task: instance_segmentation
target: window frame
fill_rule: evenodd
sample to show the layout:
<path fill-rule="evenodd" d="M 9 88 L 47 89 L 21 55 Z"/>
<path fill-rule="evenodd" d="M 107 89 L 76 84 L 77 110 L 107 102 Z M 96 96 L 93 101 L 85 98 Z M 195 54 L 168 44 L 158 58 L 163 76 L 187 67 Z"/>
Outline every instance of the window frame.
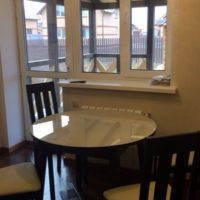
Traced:
<path fill-rule="evenodd" d="M 24 48 L 25 47 L 24 55 L 26 58 L 27 56 L 24 71 L 25 69 L 25 75 L 29 76 L 42 77 L 40 76 L 47 77 L 56 77 L 61 78 L 66 77 L 68 76 L 68 72 L 63 72 L 58 70 L 59 68 L 59 64 L 65 62 L 67 67 L 66 59 L 66 55 L 65 57 L 59 57 L 58 47 L 59 49 L 57 30 L 57 6 L 65 6 L 63 0 L 52 0 L 52 2 L 51 2 L 47 0 L 30 0 L 36 2 L 46 3 L 47 10 L 47 27 L 48 37 L 52 39 L 47 39 L 48 43 L 48 50 L 49 58 L 33 61 L 28 61 L 28 49 L 26 39 L 23 43 Z M 22 19 L 21 25 L 23 33 L 24 38 L 26 38 L 24 35 L 26 35 L 25 32 L 26 27 L 25 23 L 26 17 L 25 19 L 24 5 L 23 0 L 19 0 L 21 7 L 22 12 L 21 17 L 21 21 Z M 32 67 L 44 66 L 42 65 L 47 65 L 51 66 L 51 65 L 55 66 L 55 71 L 47 71 L 31 70 Z M 51 42 L 54 41 L 54 43 Z"/>
<path fill-rule="evenodd" d="M 147 7 L 147 44 L 147 50 L 146 54 L 141 55 L 135 54 L 135 55 L 131 53 L 131 58 L 146 58 L 147 60 L 147 70 L 152 70 L 153 66 L 153 62 L 152 64 L 153 58 L 153 40 L 154 32 L 153 34 L 154 26 L 154 21 L 155 7 L 158 6 L 167 6 L 167 0 L 162 0 L 158 1 L 154 0 L 151 0 L 147 1 L 131 1 L 131 11 L 132 9 L 132 8 Z M 131 44 L 133 44 L 132 42 L 132 38 L 130 35 L 131 39 Z M 132 15 L 132 12 L 131 13 Z"/>
<path fill-rule="evenodd" d="M 120 62 L 120 73 L 118 74 L 113 74 L 91 73 L 86 73 L 82 72 L 81 67 L 82 69 L 82 48 L 81 27 L 81 17 L 79 14 L 80 23 L 80 27 L 77 27 L 76 30 L 79 29 L 79 35 L 80 39 L 76 38 L 79 43 L 80 40 L 80 46 L 78 45 L 73 48 L 77 48 L 77 47 L 81 48 L 80 54 L 79 61 L 75 61 L 78 65 L 74 66 L 73 64 L 73 77 L 80 78 L 88 79 L 105 80 L 134 80 L 138 78 L 141 79 L 149 79 L 153 77 L 153 76 L 162 75 L 166 75 L 164 76 L 170 75 L 171 70 L 169 66 L 169 60 L 167 55 L 168 51 L 168 40 L 167 38 L 166 45 L 166 63 L 165 70 L 154 70 L 150 71 L 144 70 L 131 70 L 130 68 L 131 54 L 130 36 L 131 30 L 131 8 L 132 0 L 120 0 L 119 2 L 120 24 L 120 56 L 119 54 L 120 59 L 119 64 Z M 151 0 L 151 2 L 157 6 L 159 5 L 163 5 L 163 3 L 158 3 L 161 1 L 159 0 Z M 148 0 L 146 0 L 142 3 L 138 1 L 133 2 L 133 4 L 144 4 L 142 5 L 147 4 Z M 79 6 L 81 12 L 81 3 L 79 0 Z M 167 5 L 167 0 L 162 0 L 162 2 L 166 2 L 166 7 Z"/>
<path fill-rule="evenodd" d="M 166 71 L 150 71 L 130 70 L 130 60 L 131 56 L 130 47 L 130 35 L 131 4 L 131 0 L 119 0 L 120 24 L 120 51 L 119 49 L 120 57 L 119 61 L 120 65 L 120 74 L 94 73 L 86 73 L 82 72 L 81 68 L 82 64 L 82 54 L 81 21 L 81 4 L 80 0 L 65 0 L 64 2 L 66 14 L 65 16 L 67 29 L 66 28 L 66 33 L 68 37 L 66 39 L 66 46 L 68 50 L 67 52 L 68 62 L 67 61 L 69 72 L 47 72 L 25 71 L 26 75 L 35 76 L 43 76 L 41 77 L 49 76 L 65 78 L 91 79 L 108 81 L 117 80 L 134 80 L 137 78 L 151 78 L 156 75 L 170 75 L 170 70 L 168 62 L 169 62 L 167 57 L 166 62 Z M 45 2 L 48 0 L 38 0 Z M 159 2 L 159 0 L 154 0 L 154 2 Z M 167 48 L 165 53 L 168 53 Z"/>
<path fill-rule="evenodd" d="M 119 7 L 119 3 L 118 2 L 108 3 L 94 2 L 90 3 L 86 2 L 80 0 L 80 8 L 81 16 L 80 21 L 81 19 L 81 28 L 80 26 L 81 32 L 81 69 L 82 73 L 86 73 L 105 74 L 119 74 L 120 72 L 120 54 L 114 53 L 106 54 L 101 53 L 97 53 L 95 52 L 96 40 L 96 24 L 95 22 L 96 10 L 111 9 L 115 8 L 120 9 Z M 90 48 L 92 53 L 87 54 L 89 55 L 84 56 L 83 49 L 83 34 L 82 30 L 83 26 L 82 15 L 82 10 L 84 9 L 88 10 L 89 18 L 89 22 L 91 22 L 89 28 L 89 36 L 90 40 L 92 40 L 89 44 Z M 94 70 L 96 70 L 96 61 L 98 57 L 105 58 L 107 57 L 116 58 L 116 73 L 112 72 L 113 73 L 105 72 L 95 72 Z M 87 58 L 93 57 L 94 61 L 94 63 L 93 71 L 90 72 L 85 72 L 84 69 L 84 57 L 89 57 Z M 119 42 L 119 49 L 120 47 L 120 40 Z"/>
<path fill-rule="evenodd" d="M 163 75 L 165 76 L 170 75 L 170 68 L 169 68 L 167 56 L 164 57 L 166 57 L 166 61 L 165 70 L 150 70 L 152 69 L 153 51 L 153 37 L 154 23 L 154 19 L 155 7 L 158 6 L 167 6 L 167 0 L 148 0 L 140 1 L 142 0 L 134 1 L 130 0 L 130 18 L 131 18 L 131 13 L 132 8 L 143 7 L 147 7 L 148 9 L 147 16 L 147 27 L 148 25 L 147 32 L 147 50 L 146 54 L 142 55 L 133 55 L 131 51 L 131 44 L 130 47 L 130 59 L 129 68 L 125 70 L 125 76 L 129 77 L 146 78 L 151 78 L 154 76 L 159 75 Z M 133 58 L 139 57 L 148 59 L 147 60 L 147 69 L 150 69 L 148 70 L 144 70 L 130 69 L 131 67 L 131 58 L 135 57 Z M 169 40 L 166 40 L 166 55 L 167 53 L 167 41 Z M 131 27 L 130 29 L 130 39 L 131 37 Z M 131 26 L 131 19 L 130 20 L 130 28 Z"/>

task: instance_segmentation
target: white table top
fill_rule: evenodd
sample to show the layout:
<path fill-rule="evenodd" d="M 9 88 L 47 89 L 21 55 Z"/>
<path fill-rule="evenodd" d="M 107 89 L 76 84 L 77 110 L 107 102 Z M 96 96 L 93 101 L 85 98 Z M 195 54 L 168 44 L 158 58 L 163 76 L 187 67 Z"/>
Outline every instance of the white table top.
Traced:
<path fill-rule="evenodd" d="M 48 143 L 68 147 L 108 147 L 118 145 L 131 144 L 139 141 L 151 135 L 155 132 L 156 128 L 155 122 L 151 119 L 147 117 L 137 114 L 127 112 L 106 110 L 75 110 L 58 114 L 52 115 L 45 118 L 39 120 L 33 124 L 32 129 L 32 134 L 35 138 Z"/>

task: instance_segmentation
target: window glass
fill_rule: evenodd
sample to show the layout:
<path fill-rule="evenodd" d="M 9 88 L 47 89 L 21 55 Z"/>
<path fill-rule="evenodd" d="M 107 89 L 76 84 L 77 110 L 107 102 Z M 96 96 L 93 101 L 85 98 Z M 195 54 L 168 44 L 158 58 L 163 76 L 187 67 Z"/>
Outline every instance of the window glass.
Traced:
<path fill-rule="evenodd" d="M 47 29 L 47 17 L 46 12 L 44 12 L 43 8 L 46 7 L 46 3 L 24 0 L 25 19 L 27 48 L 28 58 L 28 62 L 33 62 L 39 60 L 44 60 L 49 59 L 48 49 L 48 45 L 47 36 L 48 38 Z M 42 22 L 43 23 L 43 27 L 39 26 L 40 23 L 40 26 Z"/>
<path fill-rule="evenodd" d="M 82 61 L 83 65 L 82 72 L 109 73 L 119 73 L 119 32 L 120 32 L 119 27 L 119 8 L 110 8 L 110 4 L 108 2 L 100 4 L 100 8 L 94 5 L 85 6 L 82 1 L 82 54 L 83 52 Z"/>
<path fill-rule="evenodd" d="M 164 70 L 165 68 L 165 55 L 166 39 L 167 21 L 166 16 L 167 18 L 167 7 L 165 6 L 157 6 L 155 7 L 154 26 L 154 33 L 153 52 L 153 66 L 154 70 Z"/>
<path fill-rule="evenodd" d="M 39 1 L 29 0 L 24 0 L 25 25 L 26 33 L 26 43 L 27 47 L 28 61 L 27 66 L 28 70 L 37 71 L 60 72 L 67 72 L 66 59 L 65 60 L 66 54 L 66 41 L 65 24 L 64 9 L 64 5 L 55 5 L 52 1 L 48 1 L 45 3 Z"/>
<path fill-rule="evenodd" d="M 130 70 L 144 70 L 146 71 L 165 70 L 165 58 L 166 38 L 167 16 L 167 8 L 165 0 L 157 1 L 150 0 L 149 2 L 143 1 L 132 1 L 131 18 L 131 63 Z"/>
<path fill-rule="evenodd" d="M 131 62 L 131 69 L 146 69 L 146 64 L 147 44 L 147 30 L 148 26 L 147 25 L 148 19 L 147 14 L 148 16 L 148 11 L 147 7 L 135 7 L 137 8 L 132 8 L 132 12 L 131 21 L 132 21 L 131 26 L 131 47 L 132 57 Z"/>
<path fill-rule="evenodd" d="M 64 11 L 64 6 L 60 5 L 57 5 L 56 8 L 56 15 L 59 16 L 65 16 Z"/>

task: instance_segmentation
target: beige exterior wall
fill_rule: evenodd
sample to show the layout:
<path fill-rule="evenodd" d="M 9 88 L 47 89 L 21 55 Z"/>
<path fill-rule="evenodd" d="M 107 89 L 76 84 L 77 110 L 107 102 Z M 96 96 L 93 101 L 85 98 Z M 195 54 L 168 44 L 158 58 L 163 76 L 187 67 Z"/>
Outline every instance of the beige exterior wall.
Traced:
<path fill-rule="evenodd" d="M 42 22 L 41 34 L 42 34 L 44 39 L 48 36 L 47 31 L 47 27 L 48 29 L 47 24 L 47 10 L 45 9 L 43 9 L 43 12 L 42 12 L 40 17 L 39 17 L 41 24 Z"/>
<path fill-rule="evenodd" d="M 97 38 L 102 38 L 102 34 L 104 34 L 104 37 L 109 38 L 114 38 L 119 37 L 119 30 L 120 32 L 119 23 L 119 18 L 118 18 L 113 15 L 109 13 L 102 12 L 101 10 L 97 10 L 96 15 L 96 20 L 97 18 L 96 25 L 97 28 L 96 31 Z M 82 18 L 83 22 L 83 26 L 89 26 L 89 21 L 87 16 L 86 16 Z"/>
<path fill-rule="evenodd" d="M 46 6 L 41 13 L 40 17 L 39 15 L 40 23 L 41 21 L 43 25 L 41 29 L 42 31 L 43 38 L 46 39 L 48 37 L 47 28 L 48 28 L 47 25 L 48 27 L 47 22 L 47 11 Z M 57 19 L 57 27 L 60 28 L 65 28 L 65 17 L 62 16 L 58 16 Z"/>
<path fill-rule="evenodd" d="M 114 38 L 119 37 L 119 15 L 117 18 L 112 14 L 107 12 L 103 12 L 100 10 L 99 9 L 96 13 L 96 20 L 97 18 L 96 24 L 97 28 L 96 30 L 97 38 L 102 38 L 102 34 L 107 38 Z"/>
<path fill-rule="evenodd" d="M 26 29 L 31 29 L 32 30 L 32 34 L 38 34 L 38 29 L 37 20 L 26 19 Z"/>
<path fill-rule="evenodd" d="M 57 17 L 57 27 L 61 27 L 62 28 L 63 27 L 64 29 L 65 25 L 65 18 L 63 17 Z"/>

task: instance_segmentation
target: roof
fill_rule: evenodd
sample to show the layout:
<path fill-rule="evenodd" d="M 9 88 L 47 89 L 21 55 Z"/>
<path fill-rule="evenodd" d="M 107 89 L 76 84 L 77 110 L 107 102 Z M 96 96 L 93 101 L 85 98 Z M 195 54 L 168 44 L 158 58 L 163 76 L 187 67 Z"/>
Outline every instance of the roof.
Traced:
<path fill-rule="evenodd" d="M 32 19 L 37 20 L 39 19 L 38 15 L 38 11 L 42 9 L 41 8 L 45 5 L 44 3 L 36 2 L 25 0 L 24 3 L 24 7 L 25 15 L 26 19 Z"/>
<path fill-rule="evenodd" d="M 37 13 L 38 15 L 42 14 L 42 13 L 46 7 L 46 4 L 44 4 Z"/>
<path fill-rule="evenodd" d="M 163 16 L 159 19 L 157 20 L 155 25 L 158 26 L 165 26 L 167 23 L 167 16 L 165 16 L 167 15 Z"/>

